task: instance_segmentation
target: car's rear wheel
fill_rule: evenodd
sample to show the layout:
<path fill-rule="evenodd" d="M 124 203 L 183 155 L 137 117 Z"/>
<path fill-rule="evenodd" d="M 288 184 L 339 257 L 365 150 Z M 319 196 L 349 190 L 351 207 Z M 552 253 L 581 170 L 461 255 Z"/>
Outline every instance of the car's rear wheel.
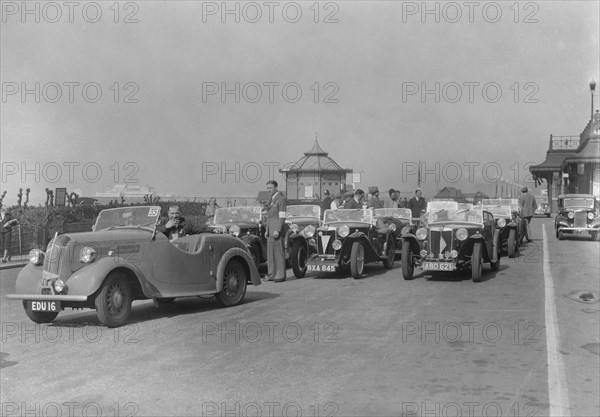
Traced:
<path fill-rule="evenodd" d="M 132 292 L 126 275 L 121 272 L 113 272 L 108 275 L 95 299 L 95 303 L 98 317 L 101 323 L 109 327 L 117 327 L 125 324 L 130 314 L 132 302 Z"/>
<path fill-rule="evenodd" d="M 244 266 L 237 260 L 230 260 L 225 269 L 223 279 L 223 287 L 220 293 L 214 295 L 218 303 L 225 307 L 233 306 L 239 304 L 244 298 L 246 290 L 248 277 Z"/>
<path fill-rule="evenodd" d="M 412 257 L 412 253 L 409 241 L 404 240 L 402 243 L 402 252 L 401 259 L 403 279 L 407 280 L 412 280 L 414 272 L 414 265 Z"/>
<path fill-rule="evenodd" d="M 294 242 L 291 248 L 290 259 L 293 271 L 296 278 L 302 278 L 305 276 L 307 268 L 306 264 L 307 258 L 307 250 L 305 245 L 300 243 Z"/>
<path fill-rule="evenodd" d="M 392 269 L 394 265 L 395 257 L 395 242 L 392 236 L 388 240 L 386 247 L 386 257 L 383 261 L 383 264 L 386 269 Z"/>
<path fill-rule="evenodd" d="M 358 279 L 362 276 L 364 269 L 364 248 L 361 242 L 355 241 L 352 245 L 350 262 L 350 266 L 351 274 L 354 279 Z"/>
<path fill-rule="evenodd" d="M 516 230 L 512 229 L 511 231 L 510 229 L 507 245 L 507 249 L 509 258 L 513 258 L 516 256 L 518 248 L 517 241 Z"/>
<path fill-rule="evenodd" d="M 26 314 L 33 322 L 41 324 L 45 323 L 49 323 L 53 321 L 57 316 L 60 312 L 44 312 L 32 311 L 31 307 L 31 303 L 26 302 L 28 301 L 23 301 L 23 306 L 25 310 Z"/>
<path fill-rule="evenodd" d="M 482 247 L 480 242 L 474 243 L 473 249 L 471 263 L 472 278 L 473 282 L 480 282 L 482 275 Z"/>

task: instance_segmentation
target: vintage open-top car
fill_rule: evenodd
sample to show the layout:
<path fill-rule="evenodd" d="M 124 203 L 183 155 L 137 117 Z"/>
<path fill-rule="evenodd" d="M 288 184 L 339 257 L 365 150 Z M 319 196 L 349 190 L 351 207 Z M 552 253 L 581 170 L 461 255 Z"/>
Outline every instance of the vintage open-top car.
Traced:
<path fill-rule="evenodd" d="M 401 236 L 406 233 L 414 232 L 416 230 L 417 222 L 412 220 L 412 210 L 405 208 L 385 208 L 381 209 L 375 209 L 374 214 L 376 223 L 379 222 L 386 226 L 393 224 L 395 228 L 394 233 L 396 238 L 395 247 L 397 255 L 401 254 L 402 244 Z"/>
<path fill-rule="evenodd" d="M 558 213 L 555 219 L 555 228 L 556 236 L 560 241 L 567 235 L 573 235 L 589 237 L 596 239 L 600 238 L 599 229 L 600 231 L 600 216 L 598 203 L 593 195 L 583 194 L 566 194 L 558 196 Z"/>
<path fill-rule="evenodd" d="M 267 262 L 265 227 L 262 221 L 262 214 L 263 208 L 260 206 L 238 206 L 234 207 L 220 208 L 216 210 L 212 224 L 213 229 L 217 233 L 228 233 L 239 238 L 245 243 L 249 250 L 257 268 L 263 262 Z"/>
<path fill-rule="evenodd" d="M 304 231 L 307 226 L 311 226 L 313 229 L 319 226 L 321 221 L 321 207 L 318 205 L 293 205 L 287 206 L 286 213 L 286 218 L 287 230 L 285 238 L 285 256 L 297 278 L 301 278 L 305 276 L 306 270 L 306 259 L 312 252 L 313 247 L 308 245 Z"/>
<path fill-rule="evenodd" d="M 518 241 L 519 247 L 522 243 L 526 236 L 527 224 L 527 220 L 522 217 L 520 211 L 519 203 L 518 199 L 505 199 L 502 198 L 498 199 L 482 199 L 481 204 L 487 206 L 509 206 L 510 208 L 513 220 L 517 225 L 517 231 Z"/>
<path fill-rule="evenodd" d="M 257 286 L 261 282 L 252 258 L 245 245 L 233 236 L 204 233 L 182 237 L 171 241 L 156 229 L 161 209 L 157 206 L 138 206 L 103 210 L 98 216 L 93 231 L 59 235 L 50 241 L 45 252 L 35 249 L 30 252 L 30 262 L 18 275 L 15 294 L 7 295 L 9 299 L 22 300 L 25 312 L 36 323 L 49 323 L 65 308 L 95 308 L 100 322 L 109 327 L 122 326 L 129 318 L 133 300 L 152 299 L 158 304 L 172 302 L 174 298 L 213 295 L 222 306 L 232 306 L 240 303 L 244 298 L 248 281 Z"/>
<path fill-rule="evenodd" d="M 509 258 L 513 258 L 518 255 L 520 238 L 518 230 L 518 217 L 513 215 L 512 211 L 510 206 L 502 205 L 482 205 L 483 210 L 492 213 L 496 222 L 496 226 L 500 232 L 500 240 L 503 252 L 508 254 Z"/>
<path fill-rule="evenodd" d="M 499 270 L 501 253 L 500 234 L 496 227 L 493 215 L 479 207 L 468 204 L 462 205 L 452 201 L 429 202 L 422 226 L 413 234 L 408 232 L 402 236 L 402 271 L 404 279 L 413 279 L 414 267 L 418 266 L 425 271 L 451 271 L 471 267 L 473 281 L 477 282 L 481 280 L 482 270 L 482 262 L 490 263 L 493 271 Z"/>
<path fill-rule="evenodd" d="M 538 202 L 538 206 L 536 210 L 535 211 L 535 215 L 538 216 L 542 216 L 551 217 L 551 210 L 549 205 L 547 201 L 540 201 L 542 202 Z"/>
<path fill-rule="evenodd" d="M 320 227 L 307 226 L 303 232 L 308 245 L 312 247 L 314 252 L 308 257 L 306 264 L 306 271 L 310 273 L 318 273 L 337 272 L 340 268 L 349 266 L 352 275 L 356 280 L 363 275 L 365 263 L 382 261 L 385 268 L 393 268 L 395 255 L 395 227 L 391 225 L 377 225 L 374 218 L 372 209 L 345 209 L 331 210 L 327 209 L 324 214 L 323 223 Z"/>

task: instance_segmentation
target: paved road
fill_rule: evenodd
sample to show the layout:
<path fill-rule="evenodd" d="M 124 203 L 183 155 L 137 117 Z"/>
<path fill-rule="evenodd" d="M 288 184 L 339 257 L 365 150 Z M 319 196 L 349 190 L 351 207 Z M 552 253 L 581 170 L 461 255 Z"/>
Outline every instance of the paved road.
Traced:
<path fill-rule="evenodd" d="M 377 265 L 369 266 L 365 279 L 318 277 L 250 287 L 243 305 L 222 310 L 212 299 L 183 299 L 160 311 L 147 301 L 134 303 L 132 324 L 113 330 L 99 326 L 93 310 L 62 312 L 52 325 L 36 325 L 28 320 L 18 303 L 6 300 L 3 295 L 13 291 L 17 270 L 2 271 L 0 280 L 2 339 L 1 349 L 2 415 L 99 415 L 112 416 L 181 415 L 426 416 L 546 416 L 563 410 L 573 416 L 598 416 L 600 386 L 598 278 L 600 243 L 575 240 L 559 241 L 553 236 L 552 220 L 534 219 L 535 241 L 524 247 L 518 259 L 503 258 L 500 270 L 494 274 L 486 264 L 483 283 L 472 283 L 469 274 L 418 275 L 414 281 L 403 281 L 399 265 L 390 272 Z"/>

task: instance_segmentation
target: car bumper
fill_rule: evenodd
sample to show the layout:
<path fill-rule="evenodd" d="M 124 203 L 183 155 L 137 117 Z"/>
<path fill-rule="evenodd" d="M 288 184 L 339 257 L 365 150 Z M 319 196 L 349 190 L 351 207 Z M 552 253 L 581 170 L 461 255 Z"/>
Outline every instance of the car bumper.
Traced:
<path fill-rule="evenodd" d="M 9 294 L 5 296 L 9 299 L 13 300 L 36 301 L 53 301 L 76 302 L 85 302 L 88 300 L 88 296 L 76 295 L 52 295 L 30 294 Z"/>
<path fill-rule="evenodd" d="M 580 228 L 570 227 L 565 227 L 559 226 L 558 230 L 559 232 L 568 233 L 581 234 L 590 233 L 594 233 L 598 232 L 599 228 L 597 227 Z"/>

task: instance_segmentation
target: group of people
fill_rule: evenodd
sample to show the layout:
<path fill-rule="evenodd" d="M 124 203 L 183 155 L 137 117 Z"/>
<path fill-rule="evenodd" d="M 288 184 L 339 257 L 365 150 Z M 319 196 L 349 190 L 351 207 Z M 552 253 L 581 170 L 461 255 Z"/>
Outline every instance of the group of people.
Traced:
<path fill-rule="evenodd" d="M 415 195 L 409 200 L 400 200 L 400 191 L 391 188 L 388 193 L 390 198 L 381 199 L 379 190 L 377 186 L 369 187 L 369 196 L 365 197 L 365 192 L 361 189 L 357 189 L 353 192 L 347 192 L 334 198 L 331 197 L 329 190 L 324 191 L 325 197 L 321 203 L 321 207 L 323 212 L 328 209 L 336 210 L 337 209 L 354 209 L 371 208 L 375 209 L 386 208 L 410 208 L 413 218 L 418 218 L 426 211 L 426 202 L 422 195 L 422 190 L 419 188 L 415 190 Z"/>

